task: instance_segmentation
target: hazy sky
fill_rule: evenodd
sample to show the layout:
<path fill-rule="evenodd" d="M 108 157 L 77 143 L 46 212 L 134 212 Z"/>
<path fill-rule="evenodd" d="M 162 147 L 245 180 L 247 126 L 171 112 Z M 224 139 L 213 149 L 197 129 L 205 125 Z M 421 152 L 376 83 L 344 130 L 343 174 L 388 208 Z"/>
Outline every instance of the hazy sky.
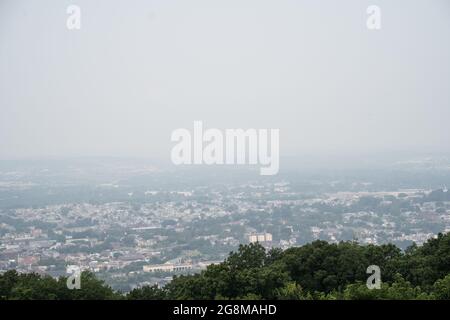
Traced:
<path fill-rule="evenodd" d="M 171 131 L 182 126 L 192 130 L 193 120 L 202 120 L 205 126 L 217 128 L 280 128 L 281 155 L 301 155 L 305 152 L 346 152 L 406 150 L 419 151 L 450 150 L 450 0 L 378 0 L 374 1 L 352 0 L 276 0 L 194 0 L 124 1 L 100 0 L 44 1 L 0 0 L 0 158 L 67 156 L 145 156 L 169 159 L 173 144 L 170 140 Z M 381 31 L 368 31 L 366 9 L 372 3 L 381 7 Z M 66 9 L 71 3 L 81 7 L 81 30 L 68 30 Z"/>

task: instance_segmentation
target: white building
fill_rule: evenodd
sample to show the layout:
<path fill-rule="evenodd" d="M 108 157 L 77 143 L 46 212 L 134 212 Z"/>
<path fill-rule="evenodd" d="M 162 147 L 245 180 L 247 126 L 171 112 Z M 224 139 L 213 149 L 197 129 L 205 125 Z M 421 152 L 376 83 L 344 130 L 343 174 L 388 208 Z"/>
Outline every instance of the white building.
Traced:
<path fill-rule="evenodd" d="M 146 272 L 168 272 L 181 271 L 193 269 L 191 264 L 177 264 L 179 265 L 171 264 L 159 264 L 157 265 L 147 265 L 143 266 L 143 271 Z"/>
<path fill-rule="evenodd" d="M 263 242 L 271 242 L 272 240 L 272 234 L 268 233 L 263 233 L 259 234 L 253 234 L 249 235 L 249 241 L 250 243 Z"/>

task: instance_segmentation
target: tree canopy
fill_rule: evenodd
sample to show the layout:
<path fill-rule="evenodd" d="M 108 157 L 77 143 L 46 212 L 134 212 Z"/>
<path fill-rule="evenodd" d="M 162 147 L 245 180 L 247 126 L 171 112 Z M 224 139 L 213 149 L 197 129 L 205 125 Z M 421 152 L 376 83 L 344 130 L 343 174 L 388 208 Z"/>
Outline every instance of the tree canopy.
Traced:
<path fill-rule="evenodd" d="M 450 299 L 450 233 L 445 235 L 441 234 L 420 246 L 414 245 L 403 252 L 393 244 L 379 245 L 361 245 L 355 242 L 328 243 L 324 241 L 316 241 L 306 245 L 283 250 L 276 248 L 267 250 L 258 243 L 240 245 L 237 251 L 230 253 L 227 259 L 221 263 L 209 266 L 200 273 L 189 275 L 174 276 L 172 281 L 162 288 L 155 285 L 137 288 L 124 295 L 114 290 L 89 272 L 82 272 L 81 277 L 81 290 L 69 290 L 66 285 L 67 278 L 63 277 L 57 279 L 32 273 L 19 275 L 14 269 L 0 275 L 0 299 L 86 299 L 90 300 L 105 299 L 155 300 L 162 299 L 348 299 Z M 380 267 L 382 284 L 380 289 L 368 289 L 365 282 L 369 276 L 366 272 L 369 265 L 376 265 Z"/>

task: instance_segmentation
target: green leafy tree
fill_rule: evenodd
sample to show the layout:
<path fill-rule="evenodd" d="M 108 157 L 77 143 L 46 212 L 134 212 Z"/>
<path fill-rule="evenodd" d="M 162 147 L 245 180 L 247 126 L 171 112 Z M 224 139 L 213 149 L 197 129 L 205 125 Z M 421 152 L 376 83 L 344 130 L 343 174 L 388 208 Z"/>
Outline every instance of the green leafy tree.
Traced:
<path fill-rule="evenodd" d="M 162 300 L 166 298 L 166 292 L 165 290 L 160 288 L 156 285 L 151 285 L 153 286 L 145 286 L 138 288 L 133 289 L 133 290 L 128 293 L 127 298 L 129 300 Z"/>
<path fill-rule="evenodd" d="M 433 292 L 436 299 L 445 300 L 450 300 L 450 274 L 449 274 L 444 278 L 436 281 Z"/>

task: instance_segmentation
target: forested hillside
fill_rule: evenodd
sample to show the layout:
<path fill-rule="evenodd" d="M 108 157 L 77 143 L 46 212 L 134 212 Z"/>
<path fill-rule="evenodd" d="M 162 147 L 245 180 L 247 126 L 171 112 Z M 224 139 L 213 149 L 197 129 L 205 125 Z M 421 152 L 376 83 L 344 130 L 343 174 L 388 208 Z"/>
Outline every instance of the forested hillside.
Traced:
<path fill-rule="evenodd" d="M 176 277 L 164 287 L 146 286 L 135 289 L 128 293 L 116 292 L 89 272 L 83 272 L 81 279 L 81 290 L 69 290 L 66 286 L 66 278 L 55 279 L 35 274 L 19 274 L 13 270 L 0 275 L 0 299 L 188 299 L 450 299 L 450 234 L 439 234 L 436 238 L 430 239 L 422 246 L 411 246 L 404 252 L 392 244 L 378 246 L 374 245 L 360 245 L 354 242 L 343 242 L 336 244 L 318 241 L 299 247 L 290 248 L 284 251 L 275 248 L 267 251 L 259 244 L 241 245 L 236 252 L 232 252 L 223 263 L 208 266 L 206 270 L 198 274 Z M 366 281 L 369 276 L 365 271 L 370 264 L 380 266 L 382 284 L 380 289 L 369 290 L 366 285 Z"/>

